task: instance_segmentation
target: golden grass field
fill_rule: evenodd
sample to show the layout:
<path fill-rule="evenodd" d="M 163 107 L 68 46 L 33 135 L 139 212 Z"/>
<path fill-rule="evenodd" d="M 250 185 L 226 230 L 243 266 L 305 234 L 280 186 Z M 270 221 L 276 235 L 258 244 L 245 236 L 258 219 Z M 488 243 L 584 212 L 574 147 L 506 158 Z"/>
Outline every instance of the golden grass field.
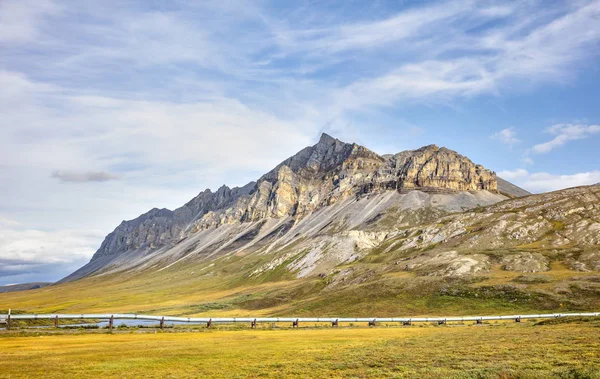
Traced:
<path fill-rule="evenodd" d="M 82 378 L 86 377 L 125 378 L 544 378 L 600 378 L 600 321 L 584 322 L 566 322 L 539 326 L 533 322 L 492 324 L 480 326 L 466 325 L 393 327 L 379 326 L 375 328 L 358 327 L 322 328 L 236 330 L 188 328 L 184 330 L 173 329 L 163 332 L 146 329 L 120 329 L 111 334 L 104 330 L 88 331 L 0 331 L 0 378 Z"/>

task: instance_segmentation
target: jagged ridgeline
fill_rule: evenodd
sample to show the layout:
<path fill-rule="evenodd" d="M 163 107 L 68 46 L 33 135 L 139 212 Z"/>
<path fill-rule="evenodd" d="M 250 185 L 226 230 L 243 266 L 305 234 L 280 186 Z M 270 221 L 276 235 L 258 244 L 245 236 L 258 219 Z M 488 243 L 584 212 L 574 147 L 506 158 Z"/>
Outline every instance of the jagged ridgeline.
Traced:
<path fill-rule="evenodd" d="M 495 173 L 451 150 L 431 145 L 393 155 L 379 155 L 362 146 L 345 143 L 324 133 L 317 144 L 306 148 L 286 160 L 258 180 L 240 188 L 221 187 L 215 192 L 206 190 L 177 210 L 154 209 L 130 221 L 123 221 L 104 241 L 90 263 L 63 280 L 68 281 L 97 273 L 124 270 L 158 269 L 186 259 L 202 260 L 234 253 L 283 254 L 284 260 L 305 250 L 305 257 L 297 260 L 289 267 L 299 275 L 320 274 L 361 255 L 356 246 L 376 246 L 397 226 L 426 220 L 447 213 L 490 204 L 529 193 L 505 181 L 499 182 Z M 327 254 L 327 246 L 338 245 Z M 326 243 L 324 237 L 338 239 Z"/>

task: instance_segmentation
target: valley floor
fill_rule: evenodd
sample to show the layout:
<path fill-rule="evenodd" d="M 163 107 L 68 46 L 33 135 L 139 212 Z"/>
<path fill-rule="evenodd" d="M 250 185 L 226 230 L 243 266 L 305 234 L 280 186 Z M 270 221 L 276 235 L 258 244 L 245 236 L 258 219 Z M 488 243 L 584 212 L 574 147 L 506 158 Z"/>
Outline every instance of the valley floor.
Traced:
<path fill-rule="evenodd" d="M 103 331 L 89 332 L 62 331 L 50 332 L 21 331 L 0 332 L 0 378 L 42 377 L 49 378 L 111 377 L 128 378 L 365 378 L 369 377 L 470 378 L 600 378 L 600 320 L 539 325 L 532 322 L 517 324 L 464 325 L 360 328 L 356 327 L 240 330 L 217 330 L 195 329 L 182 332 L 129 329 L 117 330 L 113 335 Z"/>

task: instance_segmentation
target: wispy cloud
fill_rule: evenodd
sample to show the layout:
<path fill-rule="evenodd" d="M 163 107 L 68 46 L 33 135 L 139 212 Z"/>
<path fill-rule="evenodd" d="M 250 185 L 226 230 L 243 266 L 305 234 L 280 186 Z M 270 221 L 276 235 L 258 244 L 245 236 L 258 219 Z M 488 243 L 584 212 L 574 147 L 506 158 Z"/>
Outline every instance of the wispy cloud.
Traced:
<path fill-rule="evenodd" d="M 271 19 L 269 23 L 279 45 L 283 50 L 285 54 L 306 53 L 313 54 L 317 56 L 339 54 L 354 50 L 375 50 L 393 43 L 397 44 L 402 41 L 423 42 L 425 36 L 434 36 L 439 27 L 450 25 L 454 23 L 456 18 L 462 18 L 465 22 L 465 14 L 469 14 L 475 9 L 474 13 L 481 18 L 480 23 L 487 19 L 505 15 L 511 12 L 510 7 L 504 7 L 505 12 L 486 12 L 489 8 L 477 8 L 474 1 L 445 1 L 436 4 L 410 9 L 398 14 L 382 19 L 370 21 L 347 22 L 337 26 L 326 25 L 299 29 L 296 25 L 287 25 L 283 22 Z"/>
<path fill-rule="evenodd" d="M 27 0 L 11 1 L 9 0 L 0 2 L 0 43 L 21 43 L 31 41 L 40 36 L 40 25 L 44 20 L 45 16 L 57 15 L 62 11 L 62 7 L 56 2 L 52 0 Z"/>
<path fill-rule="evenodd" d="M 521 158 L 521 162 L 525 165 L 533 165 L 534 163 L 533 159 L 527 153 Z"/>
<path fill-rule="evenodd" d="M 500 131 L 493 134 L 492 134 L 491 138 L 497 140 L 506 145 L 510 147 L 514 146 L 514 145 L 519 143 L 523 141 L 517 138 L 515 129 L 513 128 L 507 128 Z"/>
<path fill-rule="evenodd" d="M 548 128 L 547 132 L 555 136 L 553 139 L 547 142 L 539 144 L 533 146 L 531 150 L 536 153 L 547 153 L 554 149 L 562 146 L 568 142 L 571 141 L 584 139 L 592 135 L 600 133 L 600 125 L 570 124 L 556 124 Z"/>
<path fill-rule="evenodd" d="M 391 105 L 401 100 L 444 101 L 458 97 L 471 97 L 483 94 L 497 95 L 510 88 L 550 81 L 563 82 L 573 75 L 568 68 L 578 61 L 585 61 L 584 57 L 596 55 L 594 47 L 600 40 L 600 30 L 596 25 L 600 10 L 600 2 L 594 0 L 579 8 L 570 9 L 567 13 L 544 24 L 535 23 L 531 15 L 521 15 L 508 25 L 485 31 L 475 38 L 467 33 L 473 25 L 465 21 L 462 26 L 453 25 L 446 41 L 435 48 L 420 61 L 403 64 L 384 75 L 360 80 L 343 89 L 340 102 L 351 106 L 366 105 Z M 461 16 L 453 18 L 457 23 L 465 20 Z M 467 55 L 457 54 L 458 51 L 469 51 Z"/>
<path fill-rule="evenodd" d="M 85 172 L 65 171 L 55 170 L 57 171 L 52 172 L 51 177 L 59 180 L 63 182 L 74 182 L 78 183 L 91 182 L 104 182 L 119 179 L 119 176 L 107 172 L 101 171 L 89 171 Z"/>

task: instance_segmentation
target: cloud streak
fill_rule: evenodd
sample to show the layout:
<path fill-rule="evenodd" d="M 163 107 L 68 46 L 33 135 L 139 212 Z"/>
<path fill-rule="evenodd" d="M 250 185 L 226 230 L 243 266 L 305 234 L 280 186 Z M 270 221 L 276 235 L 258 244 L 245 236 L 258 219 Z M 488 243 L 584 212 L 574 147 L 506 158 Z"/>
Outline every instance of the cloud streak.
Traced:
<path fill-rule="evenodd" d="M 490 137 L 493 139 L 497 140 L 506 145 L 510 147 L 511 147 L 523 141 L 517 138 L 515 129 L 513 128 L 507 128 L 495 133 Z"/>
<path fill-rule="evenodd" d="M 52 172 L 51 177 L 63 182 L 85 183 L 86 182 L 104 182 L 113 180 L 117 180 L 120 178 L 116 175 L 114 175 L 107 172 L 101 171 L 76 172 L 70 171 L 61 171 L 57 170 L 57 171 Z"/>
<path fill-rule="evenodd" d="M 585 139 L 595 134 L 600 134 L 600 125 L 567 124 L 555 124 L 548 129 L 547 132 L 555 136 L 552 140 L 532 146 L 532 151 L 536 153 L 547 153 L 555 149 L 564 145 L 570 141 Z"/>

